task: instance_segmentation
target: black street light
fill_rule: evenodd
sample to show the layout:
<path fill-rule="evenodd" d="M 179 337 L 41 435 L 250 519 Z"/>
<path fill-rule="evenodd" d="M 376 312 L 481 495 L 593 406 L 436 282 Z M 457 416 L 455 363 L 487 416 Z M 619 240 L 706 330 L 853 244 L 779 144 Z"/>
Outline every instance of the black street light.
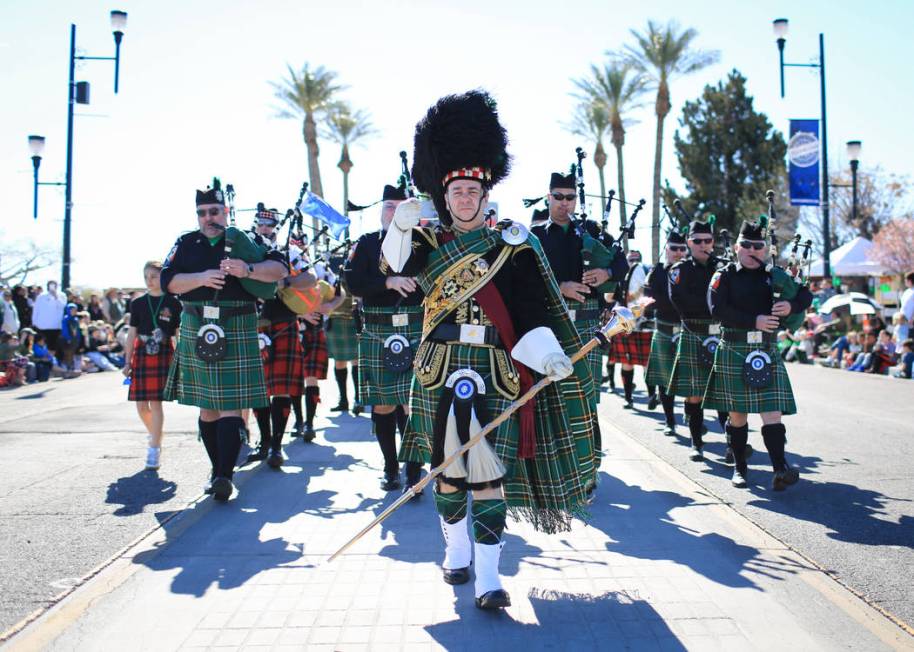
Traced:
<path fill-rule="evenodd" d="M 784 63 L 784 51 L 788 29 L 788 21 L 785 17 L 773 20 L 773 28 L 779 53 L 780 89 L 782 99 L 785 95 L 784 67 L 798 67 L 815 68 L 819 69 L 820 85 L 821 117 L 821 132 L 822 185 L 821 194 L 823 225 L 823 272 L 826 277 L 830 277 L 830 251 L 831 247 L 830 228 L 828 163 L 827 154 L 827 129 L 824 42 L 824 35 L 819 33 L 819 62 L 808 64 Z"/>
<path fill-rule="evenodd" d="M 90 88 L 89 82 L 75 82 L 75 64 L 77 60 L 98 60 L 113 61 L 115 65 L 114 90 L 116 95 L 119 89 L 119 77 L 120 47 L 127 24 L 127 13 L 119 10 L 110 11 L 110 18 L 115 44 L 115 56 L 111 57 L 76 56 L 76 25 L 71 23 L 67 116 L 67 146 L 65 182 L 39 182 L 38 174 L 45 142 L 44 136 L 29 136 L 29 146 L 31 150 L 34 174 L 34 187 L 33 216 L 37 218 L 38 185 L 63 185 L 65 189 L 65 207 L 63 241 L 63 254 L 61 280 L 61 287 L 68 290 L 70 283 L 71 232 L 72 204 L 74 104 L 89 104 Z"/>
<path fill-rule="evenodd" d="M 859 165 L 859 159 L 862 146 L 860 140 L 854 140 L 846 142 L 847 154 L 849 159 L 852 176 L 852 219 L 856 224 L 857 216 L 858 195 L 857 188 L 857 173 Z"/>

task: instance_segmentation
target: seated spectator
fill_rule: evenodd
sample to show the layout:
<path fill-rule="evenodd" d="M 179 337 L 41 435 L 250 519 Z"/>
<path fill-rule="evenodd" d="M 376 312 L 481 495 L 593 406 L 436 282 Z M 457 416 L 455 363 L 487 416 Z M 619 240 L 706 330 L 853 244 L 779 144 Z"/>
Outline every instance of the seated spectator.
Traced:
<path fill-rule="evenodd" d="M 89 299 L 87 310 L 90 316 L 90 320 L 94 321 L 105 320 L 103 308 L 100 296 L 97 294 L 92 294 Z"/>
<path fill-rule="evenodd" d="M 777 345 L 779 352 L 783 357 L 790 348 L 794 342 L 790 338 L 789 332 L 785 330 L 778 331 L 777 340 Z"/>
<path fill-rule="evenodd" d="M 857 371 L 871 373 L 885 373 L 887 368 L 894 364 L 894 344 L 887 330 L 880 331 L 876 342 L 871 351 L 866 351 L 867 346 L 863 348 L 865 352 L 858 356 L 857 361 L 848 369 L 852 371 Z"/>
<path fill-rule="evenodd" d="M 901 353 L 898 360 L 898 364 L 891 370 L 891 375 L 898 378 L 912 379 L 912 367 L 914 367 L 914 340 L 908 339 L 901 343 Z"/>
<path fill-rule="evenodd" d="M 109 348 L 106 334 L 103 328 L 94 325 L 89 328 L 89 344 L 86 355 L 95 367 L 101 371 L 112 371 L 116 370 L 115 365 L 108 359 L 107 355 Z"/>
<path fill-rule="evenodd" d="M 812 360 L 814 348 L 814 340 L 815 336 L 814 332 L 801 326 L 790 338 L 793 342 L 785 357 L 785 361 L 796 361 L 805 364 L 812 364 Z"/>
<path fill-rule="evenodd" d="M 19 343 L 18 336 L 5 332 L 0 332 L 0 387 L 11 386 L 20 386 L 25 383 L 26 378 L 25 374 L 28 360 L 22 356 L 18 354 Z"/>
<path fill-rule="evenodd" d="M 52 371 L 56 371 L 59 375 L 64 372 L 57 359 L 52 355 L 47 346 L 44 334 L 37 334 L 34 339 L 34 343 L 32 347 L 32 359 L 36 365 L 38 381 L 43 382 L 48 380 Z"/>
<path fill-rule="evenodd" d="M 21 328 L 19 335 L 19 347 L 17 353 L 28 361 L 26 371 L 26 381 L 30 383 L 37 381 L 37 366 L 35 362 L 32 358 L 32 349 L 34 342 L 35 331 L 31 327 Z"/>
<path fill-rule="evenodd" d="M 850 348 L 850 338 L 851 332 L 846 335 L 841 335 L 837 338 L 832 343 L 828 348 L 828 356 L 818 361 L 821 365 L 836 368 L 841 368 L 842 362 L 845 358 Z"/>

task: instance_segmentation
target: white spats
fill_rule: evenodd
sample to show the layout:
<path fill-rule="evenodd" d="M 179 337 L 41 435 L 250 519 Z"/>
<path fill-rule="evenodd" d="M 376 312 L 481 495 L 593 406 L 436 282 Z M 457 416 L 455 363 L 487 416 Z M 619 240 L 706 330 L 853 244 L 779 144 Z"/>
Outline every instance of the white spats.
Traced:
<path fill-rule="evenodd" d="M 479 598 L 488 592 L 503 589 L 499 573 L 499 567 L 500 555 L 504 542 L 489 545 L 474 542 L 475 565 L 475 597 Z"/>
<path fill-rule="evenodd" d="M 441 568 L 448 570 L 455 570 L 467 568 L 471 565 L 472 551 L 468 528 L 468 520 L 466 516 L 457 523 L 449 524 L 439 515 L 442 531 L 446 543 L 445 558 Z"/>

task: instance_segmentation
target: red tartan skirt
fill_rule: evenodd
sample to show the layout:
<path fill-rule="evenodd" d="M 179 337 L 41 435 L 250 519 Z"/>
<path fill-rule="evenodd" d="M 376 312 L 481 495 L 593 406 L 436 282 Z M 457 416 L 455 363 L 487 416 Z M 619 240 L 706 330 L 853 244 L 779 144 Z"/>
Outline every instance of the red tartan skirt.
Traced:
<path fill-rule="evenodd" d="M 328 368 L 328 351 L 325 331 L 321 327 L 309 328 L 301 332 L 301 339 L 303 351 L 304 373 L 304 378 L 314 378 L 322 380 L 327 378 Z"/>
<path fill-rule="evenodd" d="M 261 350 L 261 355 L 264 365 L 264 373 L 268 396 L 299 396 L 303 395 L 304 373 L 304 366 L 302 346 L 298 336 L 297 321 L 273 323 L 266 331 L 271 340 L 271 345 Z"/>
<path fill-rule="evenodd" d="M 148 355 L 145 350 L 145 343 L 139 340 L 135 340 L 133 355 L 131 361 L 132 373 L 128 393 L 128 401 L 163 401 L 163 394 L 173 357 L 173 350 L 171 338 L 167 337 L 160 345 L 160 352 L 155 355 Z"/>
<path fill-rule="evenodd" d="M 617 336 L 612 339 L 611 344 L 610 362 L 638 366 L 647 366 L 650 355 L 652 331 L 635 331 L 626 336 Z"/>

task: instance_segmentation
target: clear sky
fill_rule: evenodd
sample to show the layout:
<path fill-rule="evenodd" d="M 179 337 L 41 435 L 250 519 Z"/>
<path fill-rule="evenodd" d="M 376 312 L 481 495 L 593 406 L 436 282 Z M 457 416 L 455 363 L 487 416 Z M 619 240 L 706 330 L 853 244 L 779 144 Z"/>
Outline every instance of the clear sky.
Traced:
<path fill-rule="evenodd" d="M 292 204 L 308 171 L 299 121 L 276 119 L 270 81 L 284 77 L 287 64 L 299 68 L 305 61 L 337 71 L 353 106 L 368 110 L 381 134 L 352 150 L 351 200 L 366 204 L 379 198 L 383 184 L 397 180 L 400 149 L 411 150 L 414 124 L 440 95 L 476 87 L 486 88 L 497 97 L 516 163 L 511 177 L 493 192 L 502 216 L 530 221 L 519 199 L 545 193 L 550 171 L 567 169 L 579 144 L 592 155 L 593 145 L 561 128 L 573 112 L 572 83 L 610 50 L 630 42 L 629 28 L 643 28 L 647 20 L 676 20 L 699 31 L 698 47 L 720 50 L 720 63 L 672 85 L 673 112 L 667 120 L 663 175 L 681 187 L 671 142 L 682 104 L 737 67 L 746 77 L 757 106 L 783 132 L 789 118 L 819 117 L 817 73 L 798 69 L 787 71 L 787 98 L 779 98 L 777 55 L 770 21 L 782 16 L 790 19 L 786 59 L 806 64 L 817 56 L 819 31 L 826 37 L 830 161 L 833 168 L 846 168 L 845 140 L 863 140 L 862 168 L 878 164 L 890 172 L 914 174 L 914 138 L 910 128 L 913 3 L 899 0 L 787 2 L 645 1 L 640 2 L 507 0 L 489 2 L 310 0 L 245 2 L 228 0 L 88 2 L 0 1 L 0 80 L 5 100 L 0 106 L 0 240 L 30 240 L 60 248 L 64 192 L 55 188 L 41 188 L 38 221 L 32 221 L 32 183 L 27 134 L 47 136 L 42 180 L 62 180 L 65 166 L 67 61 L 70 23 L 77 23 L 77 46 L 87 56 L 110 56 L 114 48 L 107 15 L 112 8 L 128 11 L 129 21 L 122 49 L 121 90 L 113 96 L 113 66 L 107 62 L 83 62 L 76 77 L 92 83 L 92 105 L 78 107 L 74 153 L 73 280 L 76 286 L 141 285 L 143 260 L 164 257 L 178 233 L 195 227 L 193 192 L 215 175 L 235 185 L 239 208 L 263 201 L 284 210 Z M 655 124 L 650 102 L 628 132 L 625 153 L 627 196 L 650 200 Z M 338 146 L 322 142 L 321 165 L 326 199 L 340 207 L 342 188 Z M 649 207 L 637 239 L 646 252 L 649 241 Z M 584 170 L 590 191 L 598 190 L 597 170 L 589 162 Z M 377 228 L 378 214 L 374 208 L 364 216 L 364 229 Z M 608 186 L 614 188 L 615 158 L 606 167 Z M 34 281 L 60 273 L 57 267 Z"/>

